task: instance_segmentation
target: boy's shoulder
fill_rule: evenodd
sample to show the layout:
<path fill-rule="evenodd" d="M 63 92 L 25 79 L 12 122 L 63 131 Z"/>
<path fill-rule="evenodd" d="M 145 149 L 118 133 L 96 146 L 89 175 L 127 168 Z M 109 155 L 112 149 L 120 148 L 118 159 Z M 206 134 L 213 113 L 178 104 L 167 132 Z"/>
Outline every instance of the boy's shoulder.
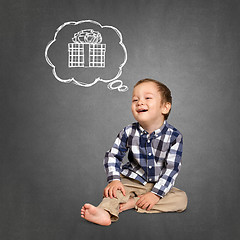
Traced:
<path fill-rule="evenodd" d="M 121 139 L 123 137 L 128 138 L 130 136 L 140 136 L 142 129 L 141 131 L 140 124 L 138 122 L 134 122 L 130 124 L 129 124 L 122 129 L 119 133 L 118 135 Z"/>
<path fill-rule="evenodd" d="M 183 136 L 179 130 L 172 125 L 167 122 L 166 121 L 165 128 L 166 126 L 165 134 L 168 135 L 169 135 L 174 138 L 183 138 Z"/>
<path fill-rule="evenodd" d="M 128 135 L 133 131 L 135 131 L 139 129 L 139 123 L 138 122 L 134 122 L 130 124 L 129 124 L 125 127 L 124 128 L 123 130 L 122 128 L 122 132 L 128 133 L 126 134 Z"/>

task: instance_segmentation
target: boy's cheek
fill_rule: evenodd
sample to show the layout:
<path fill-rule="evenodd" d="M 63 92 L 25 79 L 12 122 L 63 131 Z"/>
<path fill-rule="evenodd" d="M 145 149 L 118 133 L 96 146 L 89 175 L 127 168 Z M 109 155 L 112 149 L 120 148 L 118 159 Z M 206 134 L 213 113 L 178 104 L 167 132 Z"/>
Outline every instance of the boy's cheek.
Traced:
<path fill-rule="evenodd" d="M 136 112 L 133 108 L 132 110 L 132 113 L 134 117 L 136 116 Z"/>
<path fill-rule="evenodd" d="M 135 106 L 132 106 L 131 109 L 133 113 L 135 110 Z"/>

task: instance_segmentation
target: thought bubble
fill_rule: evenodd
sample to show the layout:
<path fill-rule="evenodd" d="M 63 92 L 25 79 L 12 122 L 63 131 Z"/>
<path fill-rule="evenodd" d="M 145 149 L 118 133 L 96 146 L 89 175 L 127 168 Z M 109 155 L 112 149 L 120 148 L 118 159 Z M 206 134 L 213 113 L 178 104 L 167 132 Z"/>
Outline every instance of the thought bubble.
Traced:
<path fill-rule="evenodd" d="M 122 75 L 122 70 L 127 61 L 127 51 L 123 41 L 121 32 L 116 28 L 112 26 L 103 26 L 98 22 L 91 20 L 84 20 L 76 22 L 67 22 L 58 27 L 54 35 L 54 37 L 47 45 L 45 52 L 45 57 L 47 62 L 52 68 L 52 73 L 58 81 L 65 83 L 73 83 L 79 86 L 86 87 L 90 87 L 99 82 L 103 82 L 108 84 L 107 87 L 112 90 L 116 89 L 121 92 L 125 92 L 129 88 L 118 78 Z"/>

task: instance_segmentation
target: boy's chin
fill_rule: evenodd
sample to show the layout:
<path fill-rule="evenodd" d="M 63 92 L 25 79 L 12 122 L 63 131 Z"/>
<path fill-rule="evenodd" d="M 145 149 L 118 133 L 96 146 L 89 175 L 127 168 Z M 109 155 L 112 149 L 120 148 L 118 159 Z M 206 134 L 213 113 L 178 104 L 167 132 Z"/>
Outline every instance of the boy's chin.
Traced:
<path fill-rule="evenodd" d="M 137 122 L 141 125 L 145 125 L 149 123 L 149 120 L 141 118 L 135 118 Z"/>

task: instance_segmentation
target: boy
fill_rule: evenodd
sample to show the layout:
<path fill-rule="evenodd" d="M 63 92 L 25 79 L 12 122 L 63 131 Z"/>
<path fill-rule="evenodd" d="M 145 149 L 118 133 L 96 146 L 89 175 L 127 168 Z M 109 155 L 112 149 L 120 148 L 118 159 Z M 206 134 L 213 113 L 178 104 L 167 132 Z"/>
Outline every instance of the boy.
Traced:
<path fill-rule="evenodd" d="M 132 99 L 132 113 L 137 122 L 125 127 L 118 135 L 112 148 L 105 154 L 104 165 L 107 175 L 108 184 L 104 190 L 104 197 L 101 203 L 96 207 L 87 203 L 81 208 L 81 217 L 91 222 L 101 225 L 109 225 L 113 222 L 118 220 L 119 213 L 134 207 L 138 212 L 145 213 L 176 212 L 181 212 L 185 210 L 187 206 L 187 197 L 185 193 L 173 186 L 181 166 L 182 148 L 183 141 L 181 133 L 166 121 L 171 109 L 172 99 L 170 90 L 163 84 L 155 80 L 149 79 L 145 79 L 139 81 L 134 87 Z M 122 160 L 128 150 L 128 162 L 122 166 Z"/>

